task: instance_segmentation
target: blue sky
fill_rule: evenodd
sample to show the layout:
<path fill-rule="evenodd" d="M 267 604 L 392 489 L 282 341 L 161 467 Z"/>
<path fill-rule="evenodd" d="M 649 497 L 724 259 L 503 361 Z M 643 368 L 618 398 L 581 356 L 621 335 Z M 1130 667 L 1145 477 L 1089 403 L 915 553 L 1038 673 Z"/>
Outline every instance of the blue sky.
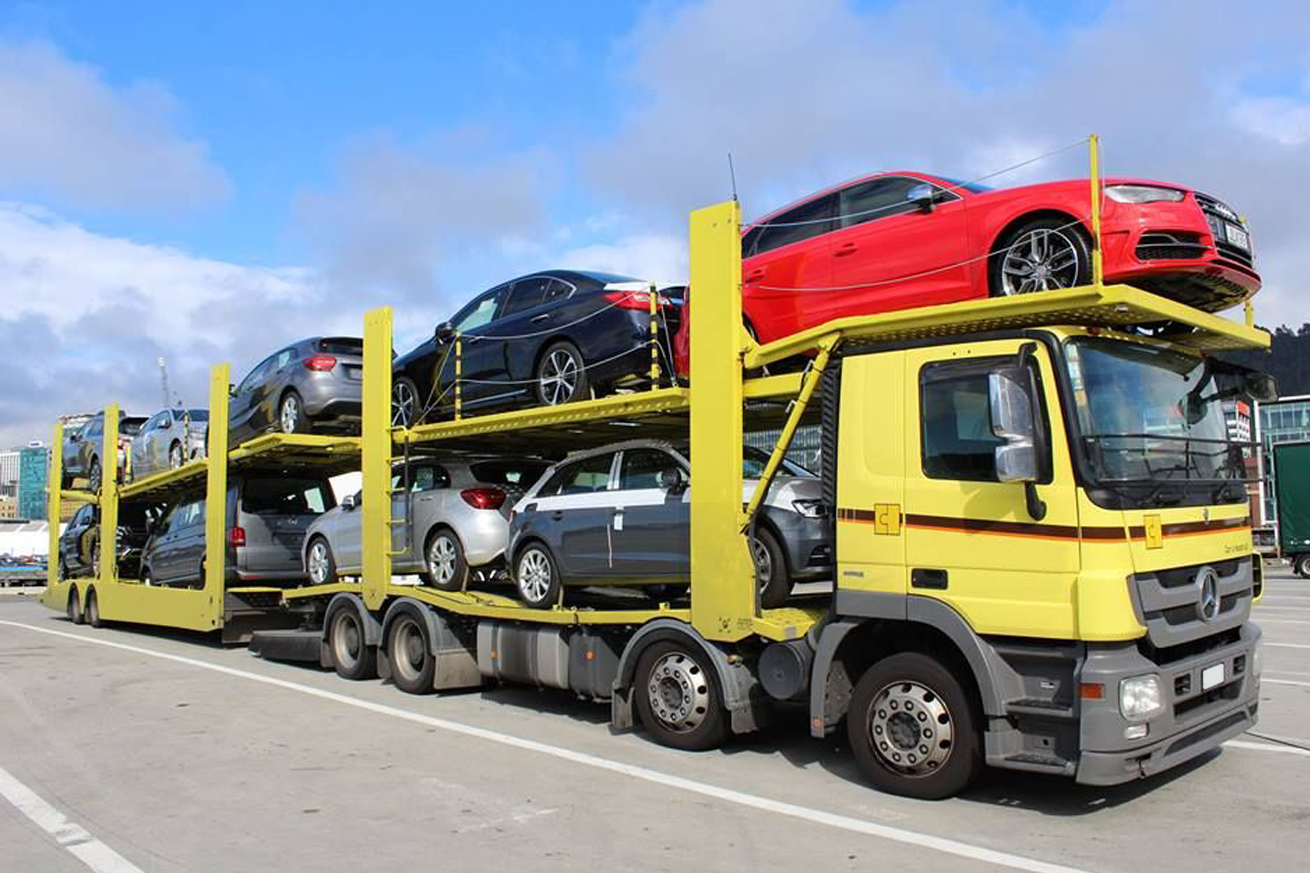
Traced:
<path fill-rule="evenodd" d="M 0 345 L 20 351 L 0 363 L 0 445 L 44 435 L 52 416 L 117 400 L 143 411 L 158 403 L 155 357 L 168 357 L 173 381 L 189 400 L 202 393 L 208 364 L 228 359 L 239 373 L 277 344 L 320 332 L 357 331 L 365 308 L 394 303 L 402 351 L 475 292 L 507 277 L 548 266 L 590 267 L 672 281 L 686 277 L 686 212 L 730 194 L 725 154 L 732 150 L 747 217 L 855 173 L 908 167 L 973 178 L 1099 132 L 1104 138 L 1107 172 L 1176 180 L 1224 197 L 1251 219 L 1265 285 L 1256 309 L 1268 323 L 1305 321 L 1300 258 L 1310 221 L 1287 185 L 1310 174 L 1310 6 L 1291 0 L 1262 3 L 1258 16 L 1219 0 L 1073 3 L 665 0 L 627 3 L 0 3 Z M 992 181 L 1004 185 L 1082 174 L 1083 157 L 1071 153 Z"/>

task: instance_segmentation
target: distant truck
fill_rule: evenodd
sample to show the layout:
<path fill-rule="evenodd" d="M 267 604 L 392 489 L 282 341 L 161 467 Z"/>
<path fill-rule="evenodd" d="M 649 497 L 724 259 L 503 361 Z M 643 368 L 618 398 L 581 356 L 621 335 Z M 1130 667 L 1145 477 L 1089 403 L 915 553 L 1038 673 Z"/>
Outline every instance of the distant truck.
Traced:
<path fill-rule="evenodd" d="M 1304 578 L 1310 578 L 1310 440 L 1277 444 L 1273 447 L 1279 554 L 1288 559 L 1295 574 Z"/>

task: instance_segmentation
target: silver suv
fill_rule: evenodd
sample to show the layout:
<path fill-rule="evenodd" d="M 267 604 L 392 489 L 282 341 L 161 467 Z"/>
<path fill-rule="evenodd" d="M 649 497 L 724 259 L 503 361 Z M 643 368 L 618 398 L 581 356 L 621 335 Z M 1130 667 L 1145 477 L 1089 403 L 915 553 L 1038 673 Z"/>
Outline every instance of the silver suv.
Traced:
<path fill-rule="evenodd" d="M 392 516 L 403 523 L 393 527 L 393 572 L 423 574 L 426 583 L 445 590 L 461 590 L 472 574 L 485 578 L 500 568 L 508 537 L 508 510 L 548 466 L 546 461 L 520 458 L 454 459 L 427 457 L 409 460 L 408 469 L 397 463 L 392 474 Z M 318 518 L 306 533 L 303 557 L 305 571 L 313 584 L 327 584 L 341 575 L 359 575 L 362 565 L 360 499 L 358 494 L 346 498 L 343 504 Z"/>
<path fill-rule="evenodd" d="M 690 467 L 687 445 L 638 439 L 576 454 L 556 465 L 517 503 L 511 516 L 509 554 L 512 574 L 521 599 L 532 606 L 550 606 L 559 599 L 563 586 L 611 585 L 684 586 L 690 581 Z M 788 597 L 793 582 L 830 576 L 831 542 L 819 479 L 795 464 L 785 463 L 773 483 L 757 521 L 752 547 L 763 606 L 776 607 Z M 748 446 L 744 449 L 743 500 L 750 500 L 768 455 Z"/>

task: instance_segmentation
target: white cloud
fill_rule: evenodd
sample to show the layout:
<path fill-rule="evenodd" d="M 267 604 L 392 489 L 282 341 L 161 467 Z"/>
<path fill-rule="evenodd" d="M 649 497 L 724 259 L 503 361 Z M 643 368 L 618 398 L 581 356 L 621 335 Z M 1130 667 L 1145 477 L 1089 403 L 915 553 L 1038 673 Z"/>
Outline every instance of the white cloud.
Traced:
<path fill-rule="evenodd" d="M 9 44 L 0 42 L 0 184 L 9 190 L 82 208 L 121 210 L 188 209 L 227 198 L 231 187 L 223 171 L 210 160 L 204 142 L 183 135 L 173 128 L 177 109 L 173 98 L 159 86 L 143 83 L 116 89 L 105 82 L 95 68 L 69 60 L 52 47 L 43 43 Z"/>
<path fill-rule="evenodd" d="M 1269 139 L 1283 146 L 1294 147 L 1310 143 L 1310 103 L 1287 97 L 1266 97 L 1245 98 L 1234 106 L 1232 116 L 1237 125 L 1254 135 Z"/>

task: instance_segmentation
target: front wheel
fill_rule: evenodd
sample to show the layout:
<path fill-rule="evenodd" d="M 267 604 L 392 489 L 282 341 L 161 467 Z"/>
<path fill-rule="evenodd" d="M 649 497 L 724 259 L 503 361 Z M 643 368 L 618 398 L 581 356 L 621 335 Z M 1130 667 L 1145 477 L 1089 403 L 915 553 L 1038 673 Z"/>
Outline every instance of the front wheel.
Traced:
<path fill-rule="evenodd" d="M 545 547 L 538 543 L 533 543 L 521 551 L 515 564 L 514 581 L 521 599 L 530 606 L 538 608 L 548 608 L 559 599 L 562 585 L 554 560 Z"/>
<path fill-rule="evenodd" d="M 1304 554 L 1297 557 L 1294 562 L 1293 567 L 1294 573 L 1299 576 L 1305 578 L 1310 578 L 1310 554 Z"/>
<path fill-rule="evenodd" d="M 726 719 L 712 667 L 704 662 L 705 656 L 678 642 L 669 640 L 652 644 L 641 655 L 635 673 L 633 690 L 637 712 L 645 728 L 662 745 L 689 751 L 703 751 L 719 746 L 726 735 Z"/>
<path fill-rule="evenodd" d="M 889 793 L 921 799 L 943 799 L 957 794 L 971 782 L 981 767 L 980 743 L 973 708 L 961 683 L 938 660 L 920 653 L 909 652 L 891 656 L 873 665 L 856 684 L 847 717 L 848 739 L 862 771 L 876 787 Z"/>
<path fill-rule="evenodd" d="M 183 449 L 180 443 L 173 443 L 169 451 L 169 465 L 170 469 L 177 469 L 183 466 L 185 462 L 185 458 Z"/>
<path fill-rule="evenodd" d="M 303 408 L 303 402 L 298 394 L 294 391 L 289 391 L 281 400 L 278 407 L 277 427 L 280 432 L 287 434 L 304 433 L 309 430 L 309 423 Z"/>
<path fill-rule="evenodd" d="M 535 375 L 537 399 L 541 405 L 557 405 L 587 398 L 591 392 L 584 361 L 578 348 L 568 341 L 561 341 L 551 345 L 542 356 Z"/>
<path fill-rule="evenodd" d="M 316 537 L 310 545 L 307 557 L 307 569 L 311 584 L 318 585 L 330 584 L 338 580 L 335 565 L 331 549 L 326 539 L 322 537 Z"/>
<path fill-rule="evenodd" d="M 1021 225 L 1003 239 L 993 250 L 989 272 L 989 293 L 993 298 L 1073 287 L 1091 283 L 1091 257 L 1089 243 L 1075 221 L 1049 217 L 1034 219 Z"/>
<path fill-rule="evenodd" d="M 429 537 L 425 551 L 425 575 L 427 583 L 441 590 L 454 591 L 462 590 L 466 584 L 469 576 L 469 568 L 458 538 L 451 530 L 443 528 L 436 531 Z"/>

